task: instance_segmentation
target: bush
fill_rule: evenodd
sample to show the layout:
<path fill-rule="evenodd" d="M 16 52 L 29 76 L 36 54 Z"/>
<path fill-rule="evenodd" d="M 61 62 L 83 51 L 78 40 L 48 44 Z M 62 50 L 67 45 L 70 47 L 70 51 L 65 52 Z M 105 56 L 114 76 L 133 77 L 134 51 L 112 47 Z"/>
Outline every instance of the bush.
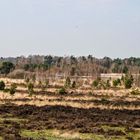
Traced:
<path fill-rule="evenodd" d="M 69 77 L 67 77 L 65 83 L 65 87 L 69 87 L 68 88 L 71 86 L 71 81 Z"/>
<path fill-rule="evenodd" d="M 111 87 L 110 80 L 107 80 L 105 84 L 106 89 L 107 88 L 110 88 Z"/>
<path fill-rule="evenodd" d="M 93 80 L 92 86 L 96 88 L 98 87 L 99 83 L 98 79 L 97 81 L 96 79 L 94 82 Z"/>
<path fill-rule="evenodd" d="M 5 88 L 3 91 L 3 92 L 8 93 L 9 92 L 9 88 Z"/>
<path fill-rule="evenodd" d="M 130 79 L 126 79 L 125 82 L 125 87 L 126 89 L 130 89 L 132 86 L 132 80 Z"/>
<path fill-rule="evenodd" d="M 92 88 L 93 87 L 96 89 L 108 89 L 111 85 L 110 84 L 110 80 L 105 81 L 107 82 L 100 80 L 102 79 L 97 78 L 99 79 L 94 80 L 92 84 Z"/>
<path fill-rule="evenodd" d="M 62 89 L 59 89 L 58 93 L 61 95 L 63 95 L 67 94 L 66 89 L 64 88 L 60 88 Z"/>
<path fill-rule="evenodd" d="M 77 82 L 73 81 L 71 86 L 72 88 L 76 88 L 76 83 Z"/>
<path fill-rule="evenodd" d="M 88 95 L 92 96 L 93 94 L 91 91 L 87 93 L 89 94 Z"/>
<path fill-rule="evenodd" d="M 133 83 L 134 80 L 132 75 L 126 75 L 124 79 L 124 85 L 126 89 L 130 89 L 132 87 Z"/>
<path fill-rule="evenodd" d="M 0 81 L 0 90 L 4 90 L 5 89 L 5 85 L 4 81 Z"/>
<path fill-rule="evenodd" d="M 106 82 L 102 81 L 101 80 L 99 87 L 101 89 L 107 90 L 105 89 L 107 89 Z"/>
<path fill-rule="evenodd" d="M 49 85 L 49 79 L 47 79 L 46 78 L 45 83 L 46 89 Z"/>
<path fill-rule="evenodd" d="M 113 86 L 116 87 L 119 85 L 121 85 L 121 80 L 119 79 L 113 81 Z"/>
<path fill-rule="evenodd" d="M 41 88 L 42 88 L 43 84 L 41 80 L 38 82 L 38 87 Z"/>
<path fill-rule="evenodd" d="M 131 94 L 134 95 L 140 95 L 140 93 L 139 89 L 135 89 L 131 91 Z"/>
<path fill-rule="evenodd" d="M 32 77 L 32 82 L 35 83 L 36 81 L 36 75 L 34 73 Z"/>
<path fill-rule="evenodd" d="M 26 76 L 25 81 L 27 84 L 30 82 L 30 79 L 27 77 Z"/>
<path fill-rule="evenodd" d="M 118 86 L 117 80 L 114 80 L 113 82 L 113 86 L 116 87 Z"/>
<path fill-rule="evenodd" d="M 104 104 L 104 105 L 109 103 L 109 101 L 105 98 L 101 98 L 101 103 Z"/>
<path fill-rule="evenodd" d="M 9 88 L 10 95 L 14 96 L 13 95 L 15 94 L 17 86 L 15 83 L 12 83 L 10 89 Z"/>
<path fill-rule="evenodd" d="M 47 79 L 46 78 L 45 82 L 39 81 L 39 85 L 38 83 L 39 89 L 40 87 L 42 91 L 46 91 L 44 90 L 47 89 L 49 85 L 49 80 Z"/>
<path fill-rule="evenodd" d="M 34 92 L 34 85 L 31 83 L 29 83 L 28 86 L 28 93 L 31 97 Z"/>

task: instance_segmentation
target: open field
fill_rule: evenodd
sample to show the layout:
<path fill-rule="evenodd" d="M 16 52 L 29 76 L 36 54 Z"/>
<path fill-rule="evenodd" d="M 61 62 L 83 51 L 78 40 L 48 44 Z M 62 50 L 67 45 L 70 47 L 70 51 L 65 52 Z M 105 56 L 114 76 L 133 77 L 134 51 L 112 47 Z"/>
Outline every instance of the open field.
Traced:
<path fill-rule="evenodd" d="M 111 89 L 109 90 L 93 90 L 87 89 L 83 90 L 79 89 L 75 90 L 69 90 L 67 94 L 61 95 L 56 91 L 60 88 L 52 87 L 48 88 L 47 91 L 42 91 L 38 88 L 35 89 L 35 92 L 31 98 L 27 92 L 27 88 L 25 87 L 18 80 L 18 86 L 16 94 L 12 97 L 7 93 L 1 91 L 0 94 L 0 140 L 65 140 L 140 140 L 140 95 L 135 95 L 131 94 L 131 90 L 122 90 L 124 89 L 116 90 Z M 7 86 L 12 82 L 16 82 L 11 80 L 6 82 Z"/>
<path fill-rule="evenodd" d="M 140 140 L 140 38 L 140 0 L 0 0 L 0 140 Z"/>

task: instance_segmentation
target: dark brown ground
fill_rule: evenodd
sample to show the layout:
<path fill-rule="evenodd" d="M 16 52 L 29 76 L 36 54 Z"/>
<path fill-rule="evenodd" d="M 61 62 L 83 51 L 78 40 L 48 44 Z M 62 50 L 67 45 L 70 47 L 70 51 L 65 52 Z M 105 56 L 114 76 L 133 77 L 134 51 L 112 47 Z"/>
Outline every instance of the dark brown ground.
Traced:
<path fill-rule="evenodd" d="M 1 126 L 0 124 L 0 135 L 6 139 L 4 140 L 32 140 L 30 139 L 21 138 L 20 134 L 20 130 L 22 129 L 33 130 L 52 129 L 65 130 L 70 130 L 82 133 L 91 133 L 102 134 L 106 136 L 119 136 L 126 135 L 121 131 L 115 131 L 111 130 L 107 132 L 103 130 L 104 129 L 100 126 L 107 125 L 114 127 L 124 127 L 126 128 L 126 132 L 134 132 L 136 128 L 140 128 L 140 110 L 132 110 L 134 111 L 126 110 L 117 110 L 104 109 L 104 110 L 92 108 L 90 109 L 83 109 L 70 107 L 60 106 L 47 106 L 39 107 L 27 105 L 18 106 L 13 104 L 8 104 L 10 105 L 0 105 L 0 113 L 5 119 L 7 116 L 7 114 L 9 114 L 13 117 L 23 119 L 27 119 L 27 121 L 20 122 L 7 121 L 5 120 Z"/>

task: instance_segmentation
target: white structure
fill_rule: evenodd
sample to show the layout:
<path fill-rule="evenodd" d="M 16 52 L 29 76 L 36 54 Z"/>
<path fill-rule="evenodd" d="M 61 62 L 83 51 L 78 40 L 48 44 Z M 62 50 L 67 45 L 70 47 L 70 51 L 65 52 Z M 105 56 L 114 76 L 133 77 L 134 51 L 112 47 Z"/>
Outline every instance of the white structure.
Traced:
<path fill-rule="evenodd" d="M 119 79 L 117 78 L 121 79 L 122 76 L 125 76 L 125 74 L 121 73 L 106 73 L 108 74 L 103 73 L 99 76 L 101 76 L 101 79 L 110 79 L 108 78 L 115 79 Z"/>

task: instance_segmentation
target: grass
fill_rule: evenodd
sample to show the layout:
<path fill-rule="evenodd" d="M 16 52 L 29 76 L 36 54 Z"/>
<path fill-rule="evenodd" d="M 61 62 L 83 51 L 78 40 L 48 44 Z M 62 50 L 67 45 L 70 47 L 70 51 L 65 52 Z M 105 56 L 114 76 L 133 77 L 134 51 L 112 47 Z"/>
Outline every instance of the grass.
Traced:
<path fill-rule="evenodd" d="M 15 118 L 9 117 L 6 118 L 0 117 L 0 123 L 3 123 L 4 121 L 17 122 L 19 122 L 17 123 L 28 121 L 25 119 L 21 119 L 17 118 L 13 117 Z"/>
<path fill-rule="evenodd" d="M 102 128 L 105 133 L 108 133 L 109 131 L 120 132 L 125 135 L 119 136 L 108 136 L 103 134 L 101 135 L 90 133 L 83 133 L 69 132 L 57 130 L 21 130 L 20 133 L 21 137 L 26 138 L 32 138 L 34 140 L 46 139 L 47 140 L 78 140 L 76 139 L 83 140 L 92 140 L 90 139 L 99 140 L 126 140 L 130 139 L 135 140 L 139 140 L 140 138 L 140 129 L 138 129 L 134 132 L 127 132 L 127 129 L 124 127 L 114 127 L 106 125 L 103 125 L 99 127 Z M 11 114 L 7 114 L 3 116 L 0 116 L 0 122 L 2 125 L 4 121 L 9 121 L 21 123 L 22 122 L 27 121 L 26 119 L 22 119 L 14 117 L 13 118 Z M 2 136 L 1 138 L 0 136 L 0 140 L 3 140 Z M 5 117 L 7 118 L 4 118 Z"/>
<path fill-rule="evenodd" d="M 140 130 L 137 132 L 133 132 L 135 133 L 130 132 L 127 136 L 128 139 L 136 140 L 140 140 Z"/>
<path fill-rule="evenodd" d="M 83 140 L 86 140 L 84 139 L 89 140 L 93 139 L 96 140 L 108 140 L 102 135 L 90 134 L 86 133 L 88 134 L 80 134 L 80 138 Z"/>
<path fill-rule="evenodd" d="M 36 131 L 38 130 L 32 131 L 26 130 L 22 130 L 21 132 L 21 136 L 25 138 L 31 138 L 35 140 L 43 139 L 50 140 L 78 140 L 76 139 L 82 140 L 86 140 L 84 139 L 89 140 L 93 139 L 96 140 L 107 140 L 103 135 L 89 134 L 84 134 L 76 133 L 66 132 L 55 130 L 48 130 Z"/>
<path fill-rule="evenodd" d="M 113 127 L 105 125 L 101 126 L 101 127 L 104 131 L 104 132 L 108 133 L 106 132 L 112 131 L 116 132 L 120 132 L 124 134 L 126 134 L 126 129 L 123 127 Z"/>
<path fill-rule="evenodd" d="M 50 140 L 72 140 L 68 138 L 69 139 L 66 138 L 62 138 L 64 137 L 59 136 L 56 134 L 54 133 L 58 133 L 51 130 L 46 130 L 38 131 L 36 130 L 32 131 L 26 130 L 22 130 L 20 135 L 25 138 L 31 138 L 35 140 L 43 139 Z"/>
<path fill-rule="evenodd" d="M 126 128 L 124 127 L 113 127 L 105 125 L 100 127 L 104 130 L 104 132 L 108 133 L 107 132 L 111 131 L 122 132 L 120 133 L 124 134 L 124 136 L 116 137 L 111 137 L 111 139 L 109 140 L 129 140 L 127 139 L 136 140 L 140 140 L 140 129 L 136 130 L 138 131 L 132 132 L 127 132 Z"/>
<path fill-rule="evenodd" d="M 135 140 L 139 140 L 140 138 L 139 134 L 129 133 L 128 135 L 124 136 L 107 136 L 109 137 L 102 135 L 93 134 L 87 133 L 88 134 L 76 133 L 66 132 L 55 130 L 36 130 L 32 131 L 28 130 L 22 130 L 21 132 L 21 136 L 25 138 L 31 138 L 35 140 L 41 140 L 39 139 L 50 140 L 79 140 L 77 139 L 82 140 L 92 140 L 90 139 L 99 140 L 126 140 L 130 139 Z M 118 131 L 118 130 L 120 131 L 124 131 L 124 128 L 119 128 L 119 127 L 117 128 L 111 128 L 112 131 L 112 129 L 114 129 Z M 107 130 L 111 130 L 110 129 L 106 127 L 105 129 Z"/>

